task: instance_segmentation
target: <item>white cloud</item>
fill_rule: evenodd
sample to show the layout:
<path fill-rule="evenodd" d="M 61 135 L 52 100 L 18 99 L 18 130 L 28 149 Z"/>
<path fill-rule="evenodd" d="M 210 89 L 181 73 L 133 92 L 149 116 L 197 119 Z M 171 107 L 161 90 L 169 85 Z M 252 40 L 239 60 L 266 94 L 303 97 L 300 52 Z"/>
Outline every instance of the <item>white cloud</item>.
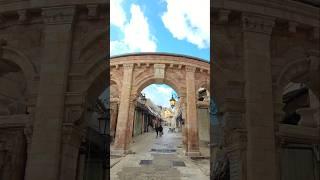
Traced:
<path fill-rule="evenodd" d="M 123 28 L 124 25 L 126 21 L 126 17 L 125 12 L 122 7 L 123 0 L 110 0 L 110 22 L 111 24 L 121 28 Z"/>
<path fill-rule="evenodd" d="M 130 21 L 125 20 L 121 22 L 114 22 L 113 24 L 118 27 L 119 27 L 123 34 L 124 34 L 123 39 L 118 40 L 110 42 L 110 55 L 114 55 L 133 52 L 152 52 L 156 51 L 157 46 L 155 37 L 150 33 L 150 27 L 149 29 L 148 19 L 144 15 L 139 5 L 132 4 L 130 9 L 131 17 Z M 120 10 L 116 10 L 114 11 L 122 12 L 123 10 L 120 5 Z M 111 21 L 117 21 L 112 19 L 111 19 Z"/>
<path fill-rule="evenodd" d="M 169 87 L 160 86 L 156 86 L 156 90 L 164 95 L 169 95 L 170 97 L 173 92 L 173 89 Z"/>
<path fill-rule="evenodd" d="M 155 39 L 150 33 L 149 26 L 147 19 L 142 12 L 139 6 L 137 5 L 132 5 L 131 8 L 131 14 L 132 16 L 130 21 L 125 27 L 124 33 L 125 35 L 124 41 L 129 47 L 131 51 L 142 51 L 153 52 L 156 50 L 156 46 Z"/>
<path fill-rule="evenodd" d="M 198 48 L 208 48 L 210 43 L 210 0 L 164 0 L 167 4 L 167 10 L 162 16 L 162 20 L 166 28 L 170 31 L 174 38 L 181 40 L 186 40 L 189 42 L 198 46 Z"/>

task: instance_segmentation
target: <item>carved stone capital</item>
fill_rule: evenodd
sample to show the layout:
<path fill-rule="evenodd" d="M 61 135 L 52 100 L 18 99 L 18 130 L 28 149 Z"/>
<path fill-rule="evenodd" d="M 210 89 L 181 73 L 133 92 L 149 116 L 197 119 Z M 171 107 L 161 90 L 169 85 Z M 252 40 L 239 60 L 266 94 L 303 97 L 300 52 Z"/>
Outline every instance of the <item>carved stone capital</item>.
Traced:
<path fill-rule="evenodd" d="M 275 24 L 275 18 L 263 16 L 252 14 L 244 13 L 242 16 L 242 27 L 244 32 L 254 32 L 259 33 L 266 34 L 270 35 Z"/>
<path fill-rule="evenodd" d="M 42 14 L 44 21 L 47 25 L 64 24 L 72 24 L 74 20 L 74 15 L 75 17 L 76 10 L 74 6 L 66 6 L 64 7 L 57 7 L 43 8 Z"/>
<path fill-rule="evenodd" d="M 186 66 L 185 68 L 187 73 L 188 72 L 193 72 L 193 74 L 196 70 L 196 67 L 191 66 Z"/>
<path fill-rule="evenodd" d="M 27 10 L 23 9 L 25 10 L 20 10 L 17 12 L 19 16 L 19 20 L 18 18 L 19 23 L 25 23 L 28 19 L 28 14 Z"/>
<path fill-rule="evenodd" d="M 135 64 L 123 64 L 123 68 L 127 70 L 133 69 L 134 65 Z"/>
<path fill-rule="evenodd" d="M 229 10 L 222 9 L 218 11 L 218 18 L 219 22 L 224 23 L 228 22 L 229 18 L 229 14 L 232 12 Z"/>
<path fill-rule="evenodd" d="M 87 5 L 88 11 L 88 19 L 94 19 L 98 18 L 98 5 L 96 4 L 89 4 L 91 5 Z"/>

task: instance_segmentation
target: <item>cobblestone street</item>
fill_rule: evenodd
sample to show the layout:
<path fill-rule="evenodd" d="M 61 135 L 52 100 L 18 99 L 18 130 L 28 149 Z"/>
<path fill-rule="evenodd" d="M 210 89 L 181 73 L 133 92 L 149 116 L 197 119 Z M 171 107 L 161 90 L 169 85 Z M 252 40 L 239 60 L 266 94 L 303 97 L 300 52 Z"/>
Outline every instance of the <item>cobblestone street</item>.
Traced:
<path fill-rule="evenodd" d="M 115 157 L 111 158 L 111 180 L 132 180 L 130 179 L 140 180 L 209 180 L 209 160 L 193 160 L 183 155 L 182 146 L 182 138 L 181 133 L 169 133 L 167 128 L 165 127 L 163 136 L 156 138 L 156 133 L 154 132 L 144 134 L 134 138 L 134 142 L 131 145 L 132 154 L 119 158 Z"/>

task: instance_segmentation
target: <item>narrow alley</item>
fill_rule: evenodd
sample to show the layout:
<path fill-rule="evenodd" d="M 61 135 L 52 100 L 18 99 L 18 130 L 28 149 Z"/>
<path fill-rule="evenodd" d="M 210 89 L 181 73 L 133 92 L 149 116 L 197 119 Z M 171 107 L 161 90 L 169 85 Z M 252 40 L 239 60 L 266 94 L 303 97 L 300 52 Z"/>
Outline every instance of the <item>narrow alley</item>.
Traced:
<path fill-rule="evenodd" d="M 146 133 L 135 138 L 131 146 L 132 153 L 129 154 L 123 157 L 111 157 L 111 179 L 114 180 L 165 180 L 209 180 L 209 159 L 202 158 L 196 159 L 198 160 L 188 158 L 183 154 L 182 141 L 182 137 L 181 133 L 172 133 L 168 132 L 168 128 L 164 126 L 164 133 L 162 137 L 157 137 L 155 132 Z"/>

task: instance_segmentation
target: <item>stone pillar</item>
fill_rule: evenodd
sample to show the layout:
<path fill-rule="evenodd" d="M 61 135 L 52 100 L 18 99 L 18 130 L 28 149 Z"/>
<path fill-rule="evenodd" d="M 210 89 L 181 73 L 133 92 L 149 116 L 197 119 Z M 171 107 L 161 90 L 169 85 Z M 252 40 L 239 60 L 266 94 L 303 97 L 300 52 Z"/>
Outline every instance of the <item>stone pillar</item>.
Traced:
<path fill-rule="evenodd" d="M 313 108 L 315 111 L 314 116 L 314 120 L 317 125 L 317 127 L 320 127 L 320 103 L 318 97 L 309 89 L 310 104 L 310 108 Z"/>
<path fill-rule="evenodd" d="M 282 96 L 283 90 L 281 86 L 273 86 L 273 90 L 274 112 L 274 131 L 276 134 L 279 133 L 279 127 L 285 115 L 285 114 L 282 109 L 285 105 L 282 101 L 283 94 Z M 276 170 L 276 179 L 274 180 L 280 180 L 281 178 L 281 171 L 280 173 L 281 167 L 281 149 L 282 149 L 279 136 L 275 141 L 276 147 Z"/>
<path fill-rule="evenodd" d="M 83 135 L 80 134 L 79 129 L 77 129 L 72 125 L 66 122 L 63 126 L 62 147 L 62 151 L 61 155 L 62 155 L 61 161 L 60 176 L 59 180 L 67 180 L 74 179 L 76 178 L 78 159 L 79 151 Z"/>
<path fill-rule="evenodd" d="M 3 54 L 3 46 L 6 46 L 7 44 L 6 40 L 2 39 L 0 39 L 0 60 L 2 58 Z"/>
<path fill-rule="evenodd" d="M 117 121 L 118 109 L 118 105 L 116 104 L 112 104 L 111 107 L 110 111 L 111 111 L 110 115 L 111 113 L 110 120 L 111 120 L 110 123 L 110 134 L 114 139 L 115 137 L 116 127 Z"/>
<path fill-rule="evenodd" d="M 186 123 L 187 133 L 187 148 L 186 155 L 189 156 L 198 156 L 200 155 L 199 148 L 199 139 L 198 130 L 197 113 L 196 99 L 195 78 L 195 73 L 196 67 L 186 66 L 186 91 L 187 119 Z"/>
<path fill-rule="evenodd" d="M 182 110 L 182 120 L 183 118 L 185 122 L 184 123 L 186 124 L 182 125 L 182 135 L 183 137 L 182 142 L 184 146 L 186 153 L 187 151 L 187 137 L 186 122 L 186 114 L 185 101 L 185 97 L 182 95 L 180 95 L 179 103 L 180 107 Z"/>
<path fill-rule="evenodd" d="M 39 87 L 37 103 L 37 110 L 35 114 L 35 119 L 31 146 L 26 167 L 25 180 L 40 180 L 45 178 L 47 180 L 55 180 L 59 179 L 61 154 L 61 144 L 62 124 L 64 117 L 64 106 L 65 94 L 67 87 L 67 80 L 68 76 L 71 51 L 73 21 L 75 12 L 75 8 L 72 6 L 63 7 L 45 8 L 43 10 L 43 16 L 45 24 L 44 31 L 44 46 L 42 54 L 42 62 L 41 66 Z"/>
<path fill-rule="evenodd" d="M 271 65 L 270 48 L 270 38 L 273 26 L 274 26 L 274 19 L 252 14 L 243 14 L 242 18 L 243 24 L 243 37 L 244 59 L 245 68 L 244 71 L 245 80 L 246 114 L 246 126 L 248 139 L 247 146 L 247 180 L 265 180 L 276 179 L 276 150 L 275 145 L 274 122 L 273 100 L 272 93 Z"/>
<path fill-rule="evenodd" d="M 79 156 L 78 169 L 77 176 L 77 180 L 82 180 L 84 179 L 85 163 L 86 159 L 86 155 L 83 153 L 82 152 Z"/>
<path fill-rule="evenodd" d="M 135 104 L 134 102 L 136 101 L 132 98 L 130 98 L 129 109 L 128 121 L 127 128 L 127 145 L 129 146 L 132 141 L 132 135 L 134 127 L 135 113 Z M 128 149 L 129 151 L 129 148 Z"/>
<path fill-rule="evenodd" d="M 231 136 L 234 140 L 233 144 L 226 149 L 229 161 L 230 167 L 230 180 L 246 180 L 246 170 L 245 165 L 246 167 L 246 160 L 245 162 L 246 156 L 246 132 L 239 130 L 233 132 Z"/>
<path fill-rule="evenodd" d="M 116 134 L 114 148 L 114 153 L 119 154 L 124 154 L 128 152 L 128 146 L 127 142 L 128 128 L 129 115 L 130 101 L 130 97 L 132 85 L 132 81 L 133 69 L 134 65 L 132 64 L 124 64 L 123 67 L 123 78 L 119 105 L 119 109 L 117 121 Z"/>

